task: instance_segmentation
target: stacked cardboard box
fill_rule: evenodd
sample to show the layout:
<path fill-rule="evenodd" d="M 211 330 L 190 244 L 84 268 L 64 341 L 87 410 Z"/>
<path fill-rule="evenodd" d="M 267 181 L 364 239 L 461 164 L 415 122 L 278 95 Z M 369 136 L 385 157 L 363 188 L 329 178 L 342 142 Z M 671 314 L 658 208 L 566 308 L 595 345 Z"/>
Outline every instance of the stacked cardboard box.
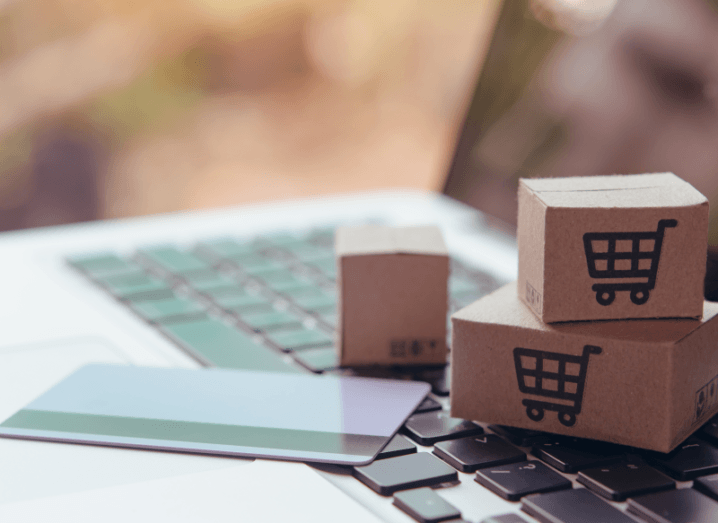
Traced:
<path fill-rule="evenodd" d="M 522 180 L 519 189 L 518 241 L 519 245 L 519 279 L 452 316 L 452 416 L 511 426 L 608 441 L 664 452 L 672 450 L 718 410 L 718 305 L 703 300 L 708 220 L 708 199 L 672 173 L 663 174 Z"/>

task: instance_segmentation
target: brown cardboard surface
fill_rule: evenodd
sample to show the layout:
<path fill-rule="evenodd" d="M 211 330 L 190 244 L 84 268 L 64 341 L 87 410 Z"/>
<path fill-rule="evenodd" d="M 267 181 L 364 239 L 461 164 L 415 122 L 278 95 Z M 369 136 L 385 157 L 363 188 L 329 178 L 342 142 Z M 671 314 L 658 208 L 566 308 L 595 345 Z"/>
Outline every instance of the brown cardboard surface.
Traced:
<path fill-rule="evenodd" d="M 718 303 L 703 302 L 703 319 L 633 320 L 546 324 L 540 321 L 517 296 L 516 283 L 512 283 L 452 315 L 452 416 L 479 421 L 605 441 L 663 452 L 669 452 L 718 411 L 718 349 L 715 344 L 718 334 Z M 518 373 L 538 367 L 537 360 L 524 350 L 542 351 L 544 370 L 558 372 L 560 368 L 555 356 L 588 357 L 579 412 L 572 411 L 577 405 L 578 384 L 567 386 L 574 395 L 559 399 L 540 395 L 537 391 L 520 391 Z M 545 408 L 541 420 L 529 418 L 528 411 L 537 406 L 532 400 L 563 405 L 558 411 Z M 567 372 L 577 375 L 581 364 L 574 361 L 565 363 Z M 541 381 L 545 388 L 559 390 L 557 381 Z M 535 409 L 532 414 L 538 418 L 540 413 Z"/>
<path fill-rule="evenodd" d="M 450 259 L 438 227 L 417 227 L 395 228 L 379 226 L 357 227 L 341 227 L 336 231 L 335 246 L 338 262 L 339 316 L 339 341 L 340 363 L 345 366 L 378 365 L 445 364 L 447 358 L 446 335 L 447 285 Z"/>
<path fill-rule="evenodd" d="M 616 319 L 700 317 L 702 311 L 709 208 L 707 199 L 685 181 L 670 173 L 656 174 L 520 180 L 519 189 L 518 241 L 519 249 L 519 294 L 544 322 Z M 611 262 L 606 255 L 612 238 L 625 258 L 613 260 L 615 270 L 643 272 L 632 275 L 628 272 L 614 273 L 612 278 L 605 278 Z M 631 259 L 637 246 L 640 259 L 633 265 Z"/>

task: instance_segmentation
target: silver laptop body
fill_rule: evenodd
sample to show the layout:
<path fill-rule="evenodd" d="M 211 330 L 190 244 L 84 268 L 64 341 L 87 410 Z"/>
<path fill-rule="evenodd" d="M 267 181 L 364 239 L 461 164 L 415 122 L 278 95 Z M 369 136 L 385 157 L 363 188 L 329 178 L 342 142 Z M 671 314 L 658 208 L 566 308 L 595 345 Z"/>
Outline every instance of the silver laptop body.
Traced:
<path fill-rule="evenodd" d="M 4 234 L 0 239 L 0 279 L 4 295 L 0 305 L 0 417 L 5 418 L 82 365 L 93 362 L 195 368 L 201 363 L 67 264 L 70 257 L 108 252 L 130 257 L 140 248 L 171 244 L 185 250 L 212 238 L 233 238 L 240 242 L 278 233 L 300 238 L 310 231 L 344 224 L 379 222 L 393 225 L 440 224 L 453 258 L 504 283 L 516 277 L 517 255 L 513 239 L 486 226 L 480 213 L 445 196 L 413 192 L 382 192 L 340 197 L 56 227 Z M 33 521 L 45 516 L 60 521 L 120 520 L 231 521 L 277 521 L 285 517 L 301 521 L 412 521 L 408 516 L 350 476 L 301 464 L 223 458 L 4 439 L 0 441 L 0 518 L 4 521 Z M 463 482 L 442 492 L 446 499 L 460 507 L 465 518 L 476 521 L 498 513 L 518 511 L 518 505 L 506 502 L 472 481 L 471 474 L 461 474 Z"/>

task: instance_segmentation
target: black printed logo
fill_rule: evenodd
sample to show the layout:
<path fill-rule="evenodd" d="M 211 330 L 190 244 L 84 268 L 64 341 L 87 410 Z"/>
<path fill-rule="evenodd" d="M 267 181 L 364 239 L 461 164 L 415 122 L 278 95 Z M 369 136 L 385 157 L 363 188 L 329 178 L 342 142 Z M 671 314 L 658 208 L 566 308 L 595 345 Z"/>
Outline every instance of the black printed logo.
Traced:
<path fill-rule="evenodd" d="M 707 395 L 705 390 L 701 390 L 696 393 L 696 399 L 695 418 L 699 420 L 705 410 L 705 408 L 707 401 Z"/>
<path fill-rule="evenodd" d="M 632 302 L 638 306 L 648 302 L 650 292 L 655 286 L 661 250 L 665 229 L 676 227 L 679 223 L 673 219 L 659 220 L 656 232 L 596 232 L 584 234 L 583 239 L 589 274 L 593 279 L 626 279 L 638 281 L 599 283 L 593 285 L 592 289 L 596 294 L 596 299 L 599 304 L 607 306 L 614 302 L 616 292 L 628 291 Z"/>
<path fill-rule="evenodd" d="M 433 339 L 409 339 L 407 340 L 394 340 L 390 342 L 390 355 L 394 358 L 415 358 L 425 354 L 435 352 L 439 346 L 438 341 Z"/>
<path fill-rule="evenodd" d="M 694 421 L 698 421 L 710 410 L 718 403 L 718 375 L 712 379 L 695 393 L 695 416 Z"/>
<path fill-rule="evenodd" d="M 543 419 L 545 411 L 557 411 L 560 423 L 568 427 L 573 426 L 576 422 L 576 417 L 581 411 L 583 396 L 590 354 L 601 354 L 602 348 L 595 346 L 585 345 L 581 356 L 522 348 L 515 348 L 513 352 L 519 390 L 523 393 L 542 399 L 527 398 L 522 401 L 528 417 L 537 422 Z"/>
<path fill-rule="evenodd" d="M 539 312 L 542 310 L 541 304 L 542 296 L 539 292 L 530 285 L 530 283 L 526 282 L 526 292 L 525 294 L 527 303 L 535 310 Z"/>

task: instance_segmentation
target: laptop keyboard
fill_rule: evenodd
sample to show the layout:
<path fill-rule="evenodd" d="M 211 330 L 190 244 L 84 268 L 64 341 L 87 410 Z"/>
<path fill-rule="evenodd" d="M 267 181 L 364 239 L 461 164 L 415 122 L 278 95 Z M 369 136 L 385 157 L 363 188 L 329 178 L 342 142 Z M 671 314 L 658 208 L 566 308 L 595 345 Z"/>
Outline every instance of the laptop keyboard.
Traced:
<path fill-rule="evenodd" d="M 441 497 L 442 489 L 463 488 L 470 497 L 479 488 L 516 503 L 524 512 L 540 522 L 571 523 L 629 521 L 664 522 L 716 522 L 718 513 L 718 416 L 669 455 L 501 426 L 480 424 L 448 416 L 451 367 L 352 369 L 340 369 L 333 341 L 337 322 L 336 270 L 332 230 L 322 229 L 303 236 L 277 235 L 244 240 L 230 239 L 209 240 L 187 248 L 168 245 L 144 248 L 127 257 L 109 253 L 71 258 L 69 264 L 204 366 L 295 372 L 358 374 L 427 381 L 433 390 L 398 434 L 371 465 L 345 470 L 380 496 L 393 496 L 394 508 L 421 522 L 460 521 L 462 508 Z M 449 315 L 499 287 L 501 283 L 452 259 L 449 286 Z M 484 523 L 518 523 L 532 519 L 512 513 L 485 518 Z"/>

